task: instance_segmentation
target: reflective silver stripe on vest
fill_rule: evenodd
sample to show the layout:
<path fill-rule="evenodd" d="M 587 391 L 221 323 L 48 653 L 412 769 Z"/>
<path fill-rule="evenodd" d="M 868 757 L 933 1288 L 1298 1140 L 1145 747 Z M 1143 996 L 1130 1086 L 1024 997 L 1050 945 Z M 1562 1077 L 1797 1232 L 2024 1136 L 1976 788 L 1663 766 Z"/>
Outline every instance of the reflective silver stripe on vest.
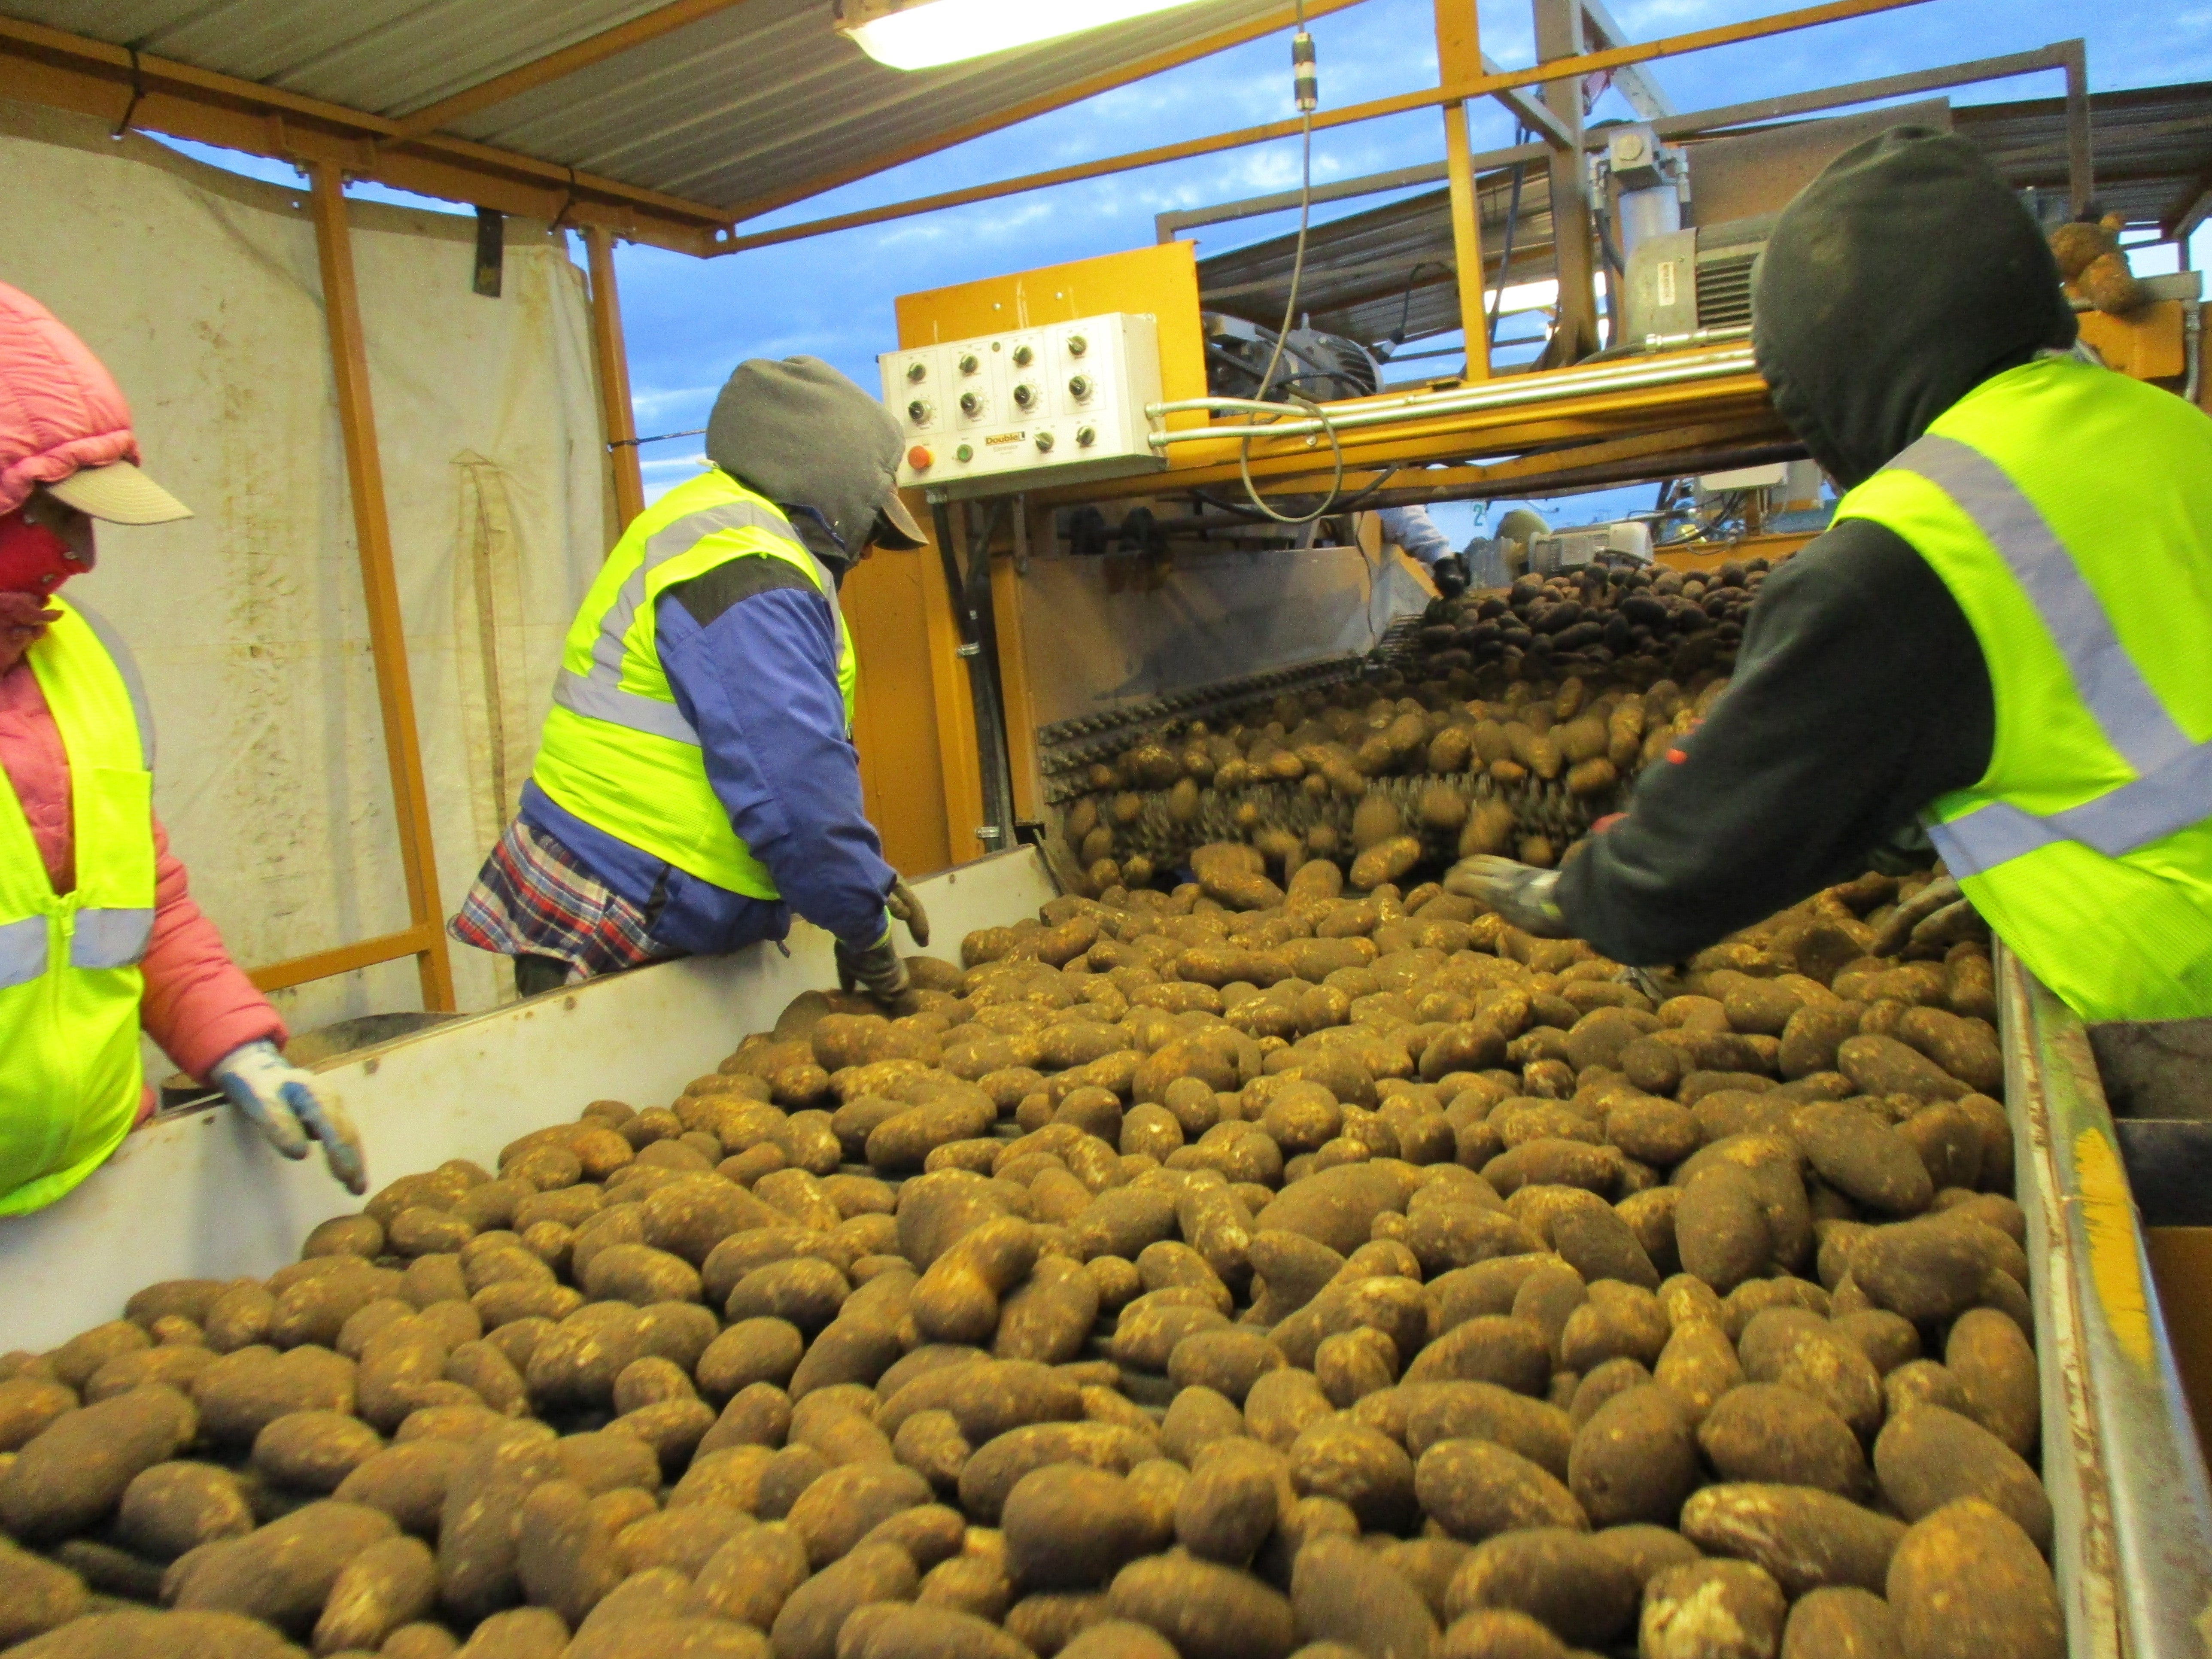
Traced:
<path fill-rule="evenodd" d="M 824 564 L 799 539 L 782 514 L 746 501 L 721 503 L 674 520 L 648 538 L 640 567 L 623 583 L 603 619 L 591 649 L 592 666 L 586 675 L 563 669 L 557 674 L 553 701 L 574 713 L 696 747 L 702 746 L 699 736 L 677 705 L 623 690 L 620 683 L 626 635 L 647 592 L 649 574 L 659 564 L 685 554 L 706 537 L 717 532 L 750 528 L 763 530 L 787 542 L 808 561 L 830 608 L 833 624 L 833 647 L 842 659 L 843 632 L 835 581 Z"/>
<path fill-rule="evenodd" d="M 2078 694 L 2113 746 L 2142 775 L 2077 806 L 2042 817 L 2007 802 L 1990 802 L 1947 823 L 1929 823 L 1930 838 L 1954 877 L 1974 876 L 2045 846 L 2071 839 L 2117 859 L 2212 817 L 2212 743 L 2193 745 L 2124 649 L 2101 604 L 2036 507 L 1993 462 L 1966 444 L 1930 434 L 1907 448 L 1890 465 L 1923 477 L 1944 491 L 1991 544 L 2023 589 L 2064 659 Z"/>
<path fill-rule="evenodd" d="M 72 596 L 67 603 L 76 611 L 102 644 L 124 681 L 135 714 L 143 766 L 149 772 L 155 769 L 155 732 L 149 701 L 132 653 L 110 623 Z"/>
<path fill-rule="evenodd" d="M 2027 596 L 2068 665 L 2077 691 L 2113 746 L 2139 774 L 2148 774 L 2184 754 L 2191 743 L 2145 681 L 2121 644 L 2103 607 L 2033 501 L 1988 458 L 1958 441 L 1929 434 L 1908 447 L 1889 466 L 1923 477 L 1945 492 L 1993 545 Z"/>
<path fill-rule="evenodd" d="M 628 691 L 593 677 L 579 675 L 564 669 L 558 674 L 552 700 L 574 713 L 696 747 L 702 747 L 701 739 L 678 705 Z"/>
<path fill-rule="evenodd" d="M 2109 857 L 2122 857 L 2212 817 L 2212 742 L 2193 746 L 2159 770 L 2060 812 L 2040 817 L 2005 802 L 1989 803 L 1947 823 L 1929 825 L 1930 837 L 1954 877 L 1974 875 L 2062 839 L 2079 842 Z"/>
<path fill-rule="evenodd" d="M 47 918 L 40 915 L 0 926 L 0 991 L 39 979 L 47 968 L 49 950 Z"/>
<path fill-rule="evenodd" d="M 70 966 L 80 969 L 106 969 L 134 966 L 143 959 L 150 935 L 155 913 L 152 908 L 88 908 L 76 912 L 70 951 Z"/>

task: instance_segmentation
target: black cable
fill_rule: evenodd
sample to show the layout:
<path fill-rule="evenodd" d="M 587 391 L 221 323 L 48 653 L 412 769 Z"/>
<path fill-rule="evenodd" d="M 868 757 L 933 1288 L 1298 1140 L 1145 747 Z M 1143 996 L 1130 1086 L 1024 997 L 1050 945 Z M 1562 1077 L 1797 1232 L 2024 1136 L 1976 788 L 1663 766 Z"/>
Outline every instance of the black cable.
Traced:
<path fill-rule="evenodd" d="M 111 139 L 119 142 L 130 132 L 136 112 L 144 94 L 140 52 L 134 46 L 126 48 L 129 55 L 130 74 L 130 97 L 122 116 L 111 133 Z"/>
<path fill-rule="evenodd" d="M 1386 337 L 1393 350 L 1406 339 L 1410 316 L 1410 304 L 1421 271 L 1432 266 L 1449 272 L 1452 269 L 1447 261 L 1421 260 L 1416 262 L 1408 276 L 1402 301 L 1400 323 L 1391 335 Z"/>

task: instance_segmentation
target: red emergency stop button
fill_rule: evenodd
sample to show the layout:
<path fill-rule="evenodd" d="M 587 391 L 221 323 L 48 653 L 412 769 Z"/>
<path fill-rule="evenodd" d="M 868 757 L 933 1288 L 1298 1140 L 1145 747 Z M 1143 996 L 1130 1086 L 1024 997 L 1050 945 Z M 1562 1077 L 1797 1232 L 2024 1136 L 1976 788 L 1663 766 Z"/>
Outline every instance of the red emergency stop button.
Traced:
<path fill-rule="evenodd" d="M 933 464 L 933 457 L 930 449 L 925 446 L 916 445 L 908 449 L 907 459 L 910 467 L 916 471 L 928 469 Z"/>

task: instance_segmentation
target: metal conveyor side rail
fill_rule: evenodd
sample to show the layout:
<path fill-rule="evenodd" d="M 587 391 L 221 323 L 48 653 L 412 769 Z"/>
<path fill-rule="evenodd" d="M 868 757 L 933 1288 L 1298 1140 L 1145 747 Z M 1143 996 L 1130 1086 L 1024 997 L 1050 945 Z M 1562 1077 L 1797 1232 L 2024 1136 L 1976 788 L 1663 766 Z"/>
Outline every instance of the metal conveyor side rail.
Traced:
<path fill-rule="evenodd" d="M 2002 945 L 1997 951 L 1999 1009 L 2015 1140 L 2018 1197 L 2024 1208 L 2043 1393 L 2043 1472 L 2057 1522 L 2054 1553 L 2071 1659 L 2203 1659 L 2212 1651 L 2212 1491 L 2151 1278 L 2142 1228 L 2085 1025 Z"/>

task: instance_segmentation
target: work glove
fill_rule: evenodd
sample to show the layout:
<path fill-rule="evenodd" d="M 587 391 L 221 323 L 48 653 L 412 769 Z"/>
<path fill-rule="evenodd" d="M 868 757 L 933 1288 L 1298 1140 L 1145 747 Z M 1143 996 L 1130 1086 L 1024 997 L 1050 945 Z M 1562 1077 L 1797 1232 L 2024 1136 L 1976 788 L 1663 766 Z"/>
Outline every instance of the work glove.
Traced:
<path fill-rule="evenodd" d="M 287 1062 L 273 1042 L 264 1040 L 246 1043 L 222 1058 L 208 1076 L 283 1156 L 295 1160 L 307 1158 L 310 1139 L 322 1142 L 330 1175 L 357 1196 L 367 1190 L 366 1164 L 359 1133 L 337 1100 L 309 1073 Z"/>
<path fill-rule="evenodd" d="M 849 992 L 858 988 L 887 1008 L 909 990 L 908 972 L 893 942 L 890 927 L 887 923 L 881 935 L 872 946 L 854 947 L 841 939 L 834 946 L 841 989 Z"/>
<path fill-rule="evenodd" d="M 1890 914 L 1869 948 L 1870 955 L 1894 957 L 1911 946 L 1939 951 L 1963 939 L 1988 939 L 1990 931 L 1954 878 L 1944 875 L 1929 884 Z"/>
<path fill-rule="evenodd" d="M 1457 553 L 1441 556 L 1429 568 L 1429 573 L 1441 596 L 1446 599 L 1455 598 L 1466 592 L 1469 585 L 1469 573 L 1465 560 Z"/>
<path fill-rule="evenodd" d="M 1554 897 L 1559 872 L 1540 869 L 1498 856 L 1481 855 L 1461 860 L 1445 877 L 1443 885 L 1450 892 L 1474 899 L 1505 918 L 1509 923 L 1537 938 L 1560 939 L 1572 936 Z"/>
<path fill-rule="evenodd" d="M 929 942 L 930 925 L 926 909 L 902 878 L 894 875 L 894 879 L 885 902 L 889 915 L 894 919 L 905 924 L 916 947 L 926 947 Z"/>

